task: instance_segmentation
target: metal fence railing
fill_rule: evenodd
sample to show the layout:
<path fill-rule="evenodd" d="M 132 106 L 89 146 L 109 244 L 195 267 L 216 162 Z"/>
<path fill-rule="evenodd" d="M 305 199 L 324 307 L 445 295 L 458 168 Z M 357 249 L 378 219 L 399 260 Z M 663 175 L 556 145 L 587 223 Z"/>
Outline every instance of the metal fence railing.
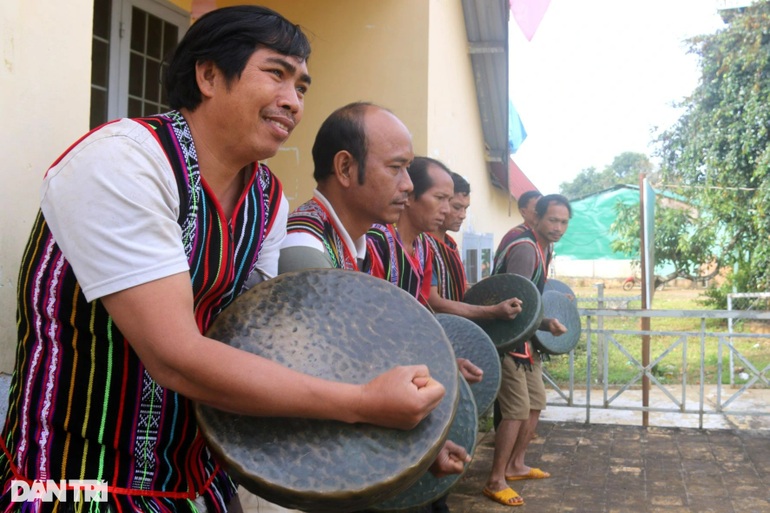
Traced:
<path fill-rule="evenodd" d="M 697 416 L 699 428 L 703 428 L 704 417 L 709 415 L 770 416 L 770 333 L 734 332 L 733 326 L 738 322 L 770 321 L 770 312 L 713 310 L 649 310 L 602 308 L 579 308 L 582 321 L 581 341 L 569 355 L 569 378 L 556 381 L 545 365 L 544 374 L 545 381 L 556 393 L 556 400 L 552 397 L 548 405 L 584 409 L 586 423 L 590 423 L 592 411 L 603 410 L 642 411 L 645 426 L 650 412 L 676 413 L 688 416 Z M 640 326 L 642 318 L 657 319 L 691 319 L 690 325 L 699 324 L 699 328 L 683 330 L 628 329 L 631 325 Z M 658 399 L 655 404 L 645 401 L 639 404 L 629 404 L 618 399 L 628 390 L 641 388 L 656 392 Z M 768 398 L 764 408 L 742 408 L 739 398 L 750 390 L 761 390 Z M 643 366 L 639 340 L 648 336 L 654 354 L 648 355 L 647 364 Z M 611 361 L 621 361 L 624 366 L 624 382 L 617 382 Z M 735 385 L 732 377 L 733 365 L 739 365 L 745 382 Z M 601 394 L 601 401 L 592 400 L 592 394 Z M 576 389 L 581 391 L 580 397 L 576 397 Z"/>

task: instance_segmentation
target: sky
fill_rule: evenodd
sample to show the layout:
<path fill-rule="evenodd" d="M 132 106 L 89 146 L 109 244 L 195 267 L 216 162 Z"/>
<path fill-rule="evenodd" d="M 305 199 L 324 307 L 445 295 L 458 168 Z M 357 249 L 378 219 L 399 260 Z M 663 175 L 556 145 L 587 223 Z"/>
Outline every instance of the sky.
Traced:
<path fill-rule="evenodd" d="M 654 163 L 652 142 L 656 130 L 664 130 L 673 125 L 682 112 L 672 105 L 688 96 L 697 86 L 699 77 L 697 56 L 687 53 L 686 39 L 696 35 L 713 33 L 724 25 L 718 13 L 716 0 L 552 0 L 531 42 L 527 40 L 512 17 L 509 28 L 510 60 L 510 96 L 527 132 L 527 137 L 512 158 L 542 193 L 557 193 L 561 183 L 571 181 L 582 170 L 593 166 L 600 172 L 618 155 L 627 151 L 645 153 Z"/>

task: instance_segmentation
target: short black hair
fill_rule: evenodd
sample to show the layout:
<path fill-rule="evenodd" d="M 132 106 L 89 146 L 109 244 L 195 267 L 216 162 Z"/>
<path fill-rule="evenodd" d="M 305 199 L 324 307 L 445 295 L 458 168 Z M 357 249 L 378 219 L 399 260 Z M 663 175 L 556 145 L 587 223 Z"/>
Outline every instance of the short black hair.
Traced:
<path fill-rule="evenodd" d="M 364 119 L 366 111 L 371 107 L 382 108 L 367 102 L 355 102 L 337 109 L 324 120 L 316 136 L 312 149 L 312 154 L 314 165 L 314 178 L 318 184 L 334 174 L 334 156 L 341 151 L 348 151 L 359 167 L 358 180 L 359 184 L 364 184 L 364 171 L 366 166 L 367 144 Z"/>
<path fill-rule="evenodd" d="M 543 196 L 539 191 L 535 190 L 528 190 L 520 195 L 517 201 L 519 208 L 526 208 L 530 201 L 538 198 Z"/>
<path fill-rule="evenodd" d="M 570 203 L 567 197 L 559 194 L 549 194 L 551 195 L 542 196 L 538 201 L 536 205 L 536 213 L 538 219 L 542 219 L 546 213 L 551 204 L 560 204 L 565 206 L 568 210 L 570 220 L 572 216 L 572 211 Z"/>
<path fill-rule="evenodd" d="M 455 172 L 450 172 L 454 183 L 454 194 L 462 193 L 461 194 L 469 195 L 471 191 L 470 188 L 470 183 L 462 177 L 462 176 Z"/>
<path fill-rule="evenodd" d="M 222 71 L 228 84 L 240 77 L 247 63 L 255 51 L 262 47 L 269 48 L 287 56 L 294 56 L 304 61 L 308 59 L 311 50 L 309 41 L 298 25 L 293 24 L 277 12 L 264 7 L 252 5 L 240 5 L 213 10 L 203 15 L 192 25 L 176 48 L 165 70 L 163 83 L 171 109 L 185 108 L 193 111 L 200 105 L 202 98 L 196 79 L 196 63 L 212 62 Z"/>
<path fill-rule="evenodd" d="M 441 162 L 435 159 L 427 157 L 423 157 L 417 156 L 412 162 L 409 167 L 408 173 L 413 184 L 413 189 L 412 193 L 415 200 L 419 199 L 421 195 L 433 186 L 433 182 L 428 172 L 428 166 L 435 165 L 442 169 L 451 176 L 452 172 L 448 167 Z"/>

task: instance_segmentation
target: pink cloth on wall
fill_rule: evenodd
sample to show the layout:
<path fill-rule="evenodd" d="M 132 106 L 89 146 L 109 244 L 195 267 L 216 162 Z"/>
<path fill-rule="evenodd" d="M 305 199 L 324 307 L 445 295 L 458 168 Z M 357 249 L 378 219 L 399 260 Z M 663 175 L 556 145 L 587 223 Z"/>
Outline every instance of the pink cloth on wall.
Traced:
<path fill-rule="evenodd" d="M 538 27 L 541 22 L 550 3 L 550 0 L 509 0 L 510 8 L 513 16 L 528 41 L 531 41 Z"/>

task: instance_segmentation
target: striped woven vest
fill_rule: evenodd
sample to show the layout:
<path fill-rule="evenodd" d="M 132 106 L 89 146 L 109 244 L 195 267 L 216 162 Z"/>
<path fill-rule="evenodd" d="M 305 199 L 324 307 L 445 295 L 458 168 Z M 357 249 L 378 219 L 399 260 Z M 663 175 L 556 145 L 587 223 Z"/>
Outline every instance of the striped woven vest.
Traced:
<path fill-rule="evenodd" d="M 526 244 L 531 245 L 536 256 L 535 270 L 530 278 L 542 295 L 547 278 L 547 270 L 552 257 L 552 249 L 549 247 L 544 256 L 538 248 L 537 238 L 533 230 L 525 225 L 520 225 L 510 230 L 503 238 L 497 249 L 494 258 L 493 274 L 500 274 L 505 272 L 505 262 L 510 251 L 519 244 Z"/>
<path fill-rule="evenodd" d="M 397 230 L 394 225 L 388 225 L 374 224 L 367 233 L 367 268 L 372 275 L 387 280 L 412 295 L 423 305 L 427 305 L 428 298 L 424 295 L 423 284 L 424 280 L 430 281 L 430 276 L 426 276 L 426 271 L 431 254 L 421 233 L 414 242 L 414 256 L 409 256 L 402 246 Z"/>
<path fill-rule="evenodd" d="M 287 223 L 287 233 L 305 233 L 317 238 L 323 245 L 326 253 L 335 269 L 358 270 L 358 265 L 335 227 L 331 216 L 319 201 L 312 199 L 300 206 L 289 215 Z"/>
<path fill-rule="evenodd" d="M 190 400 L 157 384 L 150 376 L 99 300 L 88 303 L 68 262 L 48 229 L 44 216 L 39 212 L 23 257 L 18 286 L 18 347 L 3 440 L 14 460 L 10 463 L 7 453 L 0 455 L 3 483 L 0 510 L 65 511 L 73 503 L 9 503 L 10 479 L 92 479 L 106 481 L 110 491 L 109 501 L 113 511 L 196 511 L 194 500 L 198 493 L 204 495 L 210 511 L 223 511 L 236 488 L 211 455 L 197 427 Z M 168 156 L 176 177 L 180 200 L 179 223 L 190 268 L 196 322 L 204 333 L 219 313 L 239 295 L 249 274 L 255 269 L 261 247 L 281 201 L 281 184 L 265 166 L 258 166 L 230 224 L 218 214 L 217 202 L 203 186 L 188 125 L 177 111 L 163 115 L 135 120 L 152 132 Z M 89 511 L 106 511 L 104 503 L 91 502 Z"/>
<path fill-rule="evenodd" d="M 456 242 L 447 234 L 444 242 L 426 232 L 425 239 L 432 248 L 433 262 L 433 272 L 437 277 L 437 286 L 439 295 L 443 298 L 455 301 L 462 301 L 466 288 L 466 280 L 465 271 L 459 251 Z"/>

